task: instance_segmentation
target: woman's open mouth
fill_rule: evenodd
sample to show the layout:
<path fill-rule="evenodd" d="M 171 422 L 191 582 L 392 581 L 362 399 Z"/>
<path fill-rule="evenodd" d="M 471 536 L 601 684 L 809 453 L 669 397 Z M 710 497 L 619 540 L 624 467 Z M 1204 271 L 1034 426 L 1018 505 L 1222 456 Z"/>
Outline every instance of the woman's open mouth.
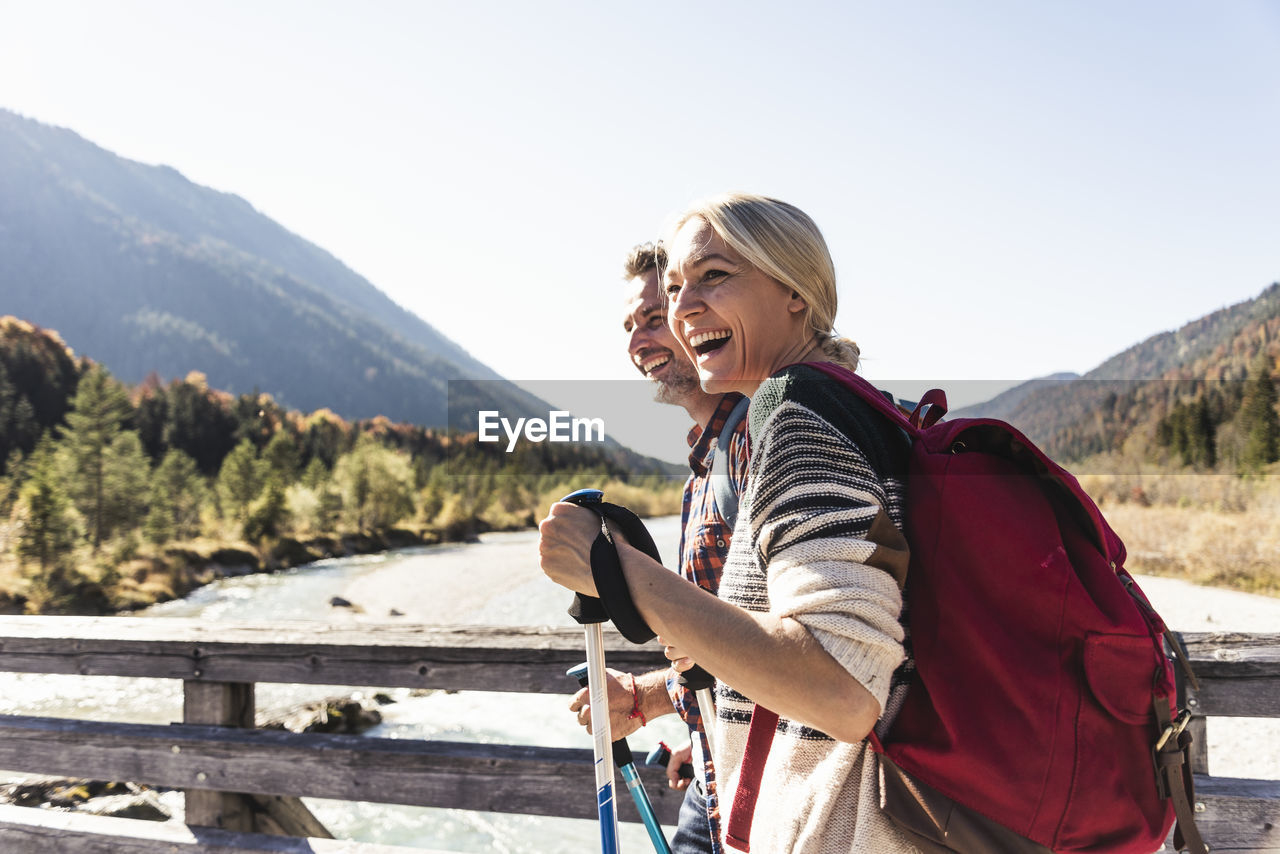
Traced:
<path fill-rule="evenodd" d="M 700 358 L 721 348 L 731 339 L 733 333 L 726 329 L 697 332 L 688 339 L 691 347 Z"/>

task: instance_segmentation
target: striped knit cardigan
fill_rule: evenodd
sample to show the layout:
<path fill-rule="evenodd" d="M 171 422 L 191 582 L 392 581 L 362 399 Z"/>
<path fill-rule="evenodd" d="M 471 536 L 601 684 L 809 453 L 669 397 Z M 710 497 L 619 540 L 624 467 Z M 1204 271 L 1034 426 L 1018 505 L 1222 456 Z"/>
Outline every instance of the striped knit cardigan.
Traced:
<path fill-rule="evenodd" d="M 900 590 L 908 560 L 907 544 L 901 533 L 906 443 L 881 417 L 818 371 L 795 365 L 766 380 L 753 397 L 749 416 L 752 452 L 749 477 L 719 593 L 720 597 L 745 609 L 795 619 L 876 698 L 890 720 L 905 688 L 906 672 Z M 824 854 L 916 852 L 880 811 L 878 763 L 867 744 L 838 742 L 822 733 L 782 717 L 766 764 L 752 826 L 751 843 L 753 854 Z M 716 761 L 722 811 L 731 810 L 753 707 L 752 701 L 722 682 L 717 688 Z"/>

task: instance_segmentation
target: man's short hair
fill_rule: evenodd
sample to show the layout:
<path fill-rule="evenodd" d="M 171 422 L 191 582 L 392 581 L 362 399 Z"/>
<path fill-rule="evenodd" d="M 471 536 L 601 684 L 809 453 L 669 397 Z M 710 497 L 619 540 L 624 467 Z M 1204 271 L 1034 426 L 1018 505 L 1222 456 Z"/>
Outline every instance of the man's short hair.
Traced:
<path fill-rule="evenodd" d="M 646 242 L 633 247 L 626 259 L 624 267 L 625 278 L 629 280 L 643 275 L 652 270 L 657 269 L 660 275 L 666 264 L 666 251 L 661 243 Z"/>

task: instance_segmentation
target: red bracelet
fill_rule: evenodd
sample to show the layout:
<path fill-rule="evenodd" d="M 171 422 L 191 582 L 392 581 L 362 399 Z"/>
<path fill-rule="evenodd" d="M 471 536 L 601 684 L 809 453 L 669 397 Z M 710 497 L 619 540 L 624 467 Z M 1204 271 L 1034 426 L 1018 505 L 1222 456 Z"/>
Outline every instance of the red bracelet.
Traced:
<path fill-rule="evenodd" d="M 629 714 L 628 719 L 640 718 L 641 726 L 647 725 L 647 721 L 640 707 L 634 674 L 628 674 L 631 678 L 631 691 L 633 699 L 633 711 Z"/>

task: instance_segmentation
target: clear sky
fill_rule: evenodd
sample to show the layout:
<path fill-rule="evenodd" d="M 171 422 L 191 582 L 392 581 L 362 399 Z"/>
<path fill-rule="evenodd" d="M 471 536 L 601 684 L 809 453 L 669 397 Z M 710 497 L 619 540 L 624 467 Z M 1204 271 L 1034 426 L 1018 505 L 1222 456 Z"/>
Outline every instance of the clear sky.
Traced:
<path fill-rule="evenodd" d="M 730 189 L 769 193 L 813 214 L 832 246 L 842 286 L 837 329 L 860 342 L 870 378 L 947 384 L 980 379 L 1013 381 L 1063 370 L 1083 372 L 1141 339 L 1255 294 L 1280 277 L 1280 3 L 1252 0 L 1212 3 L 1177 0 L 915 0 L 896 3 L 274 2 L 83 2 L 0 0 L 0 106 L 73 130 L 124 157 L 173 166 L 195 182 L 238 194 L 283 225 L 326 249 L 507 377 L 518 380 L 631 378 L 619 317 L 620 259 L 631 244 L 657 235 L 665 218 L 699 196 Z"/>

